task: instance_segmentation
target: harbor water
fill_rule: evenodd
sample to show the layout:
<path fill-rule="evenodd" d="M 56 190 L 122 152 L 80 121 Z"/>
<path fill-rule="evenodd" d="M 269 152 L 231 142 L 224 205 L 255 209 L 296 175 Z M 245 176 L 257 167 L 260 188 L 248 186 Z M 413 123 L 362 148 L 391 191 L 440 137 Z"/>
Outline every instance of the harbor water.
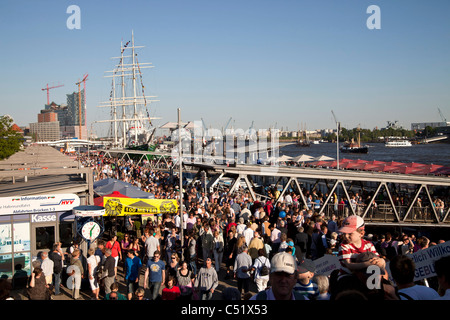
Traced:
<path fill-rule="evenodd" d="M 339 159 L 366 160 L 370 161 L 375 160 L 387 162 L 391 161 L 408 163 L 412 162 L 426 164 L 436 164 L 450 167 L 450 144 L 444 143 L 425 144 L 415 145 L 408 147 L 385 147 L 384 143 L 369 143 L 369 152 L 366 154 L 361 154 L 343 153 L 339 151 Z M 299 147 L 293 142 L 286 143 L 280 142 L 280 147 L 279 151 L 280 155 L 285 155 L 294 157 L 303 154 L 315 157 L 323 155 L 336 159 L 337 153 L 336 143 L 327 143 L 313 144 L 309 147 Z"/>

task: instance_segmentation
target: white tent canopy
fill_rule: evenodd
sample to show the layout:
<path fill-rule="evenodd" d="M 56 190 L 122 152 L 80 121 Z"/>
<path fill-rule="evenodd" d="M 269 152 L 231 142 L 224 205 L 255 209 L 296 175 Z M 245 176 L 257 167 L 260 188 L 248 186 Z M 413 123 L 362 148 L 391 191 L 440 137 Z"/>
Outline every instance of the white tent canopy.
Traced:
<path fill-rule="evenodd" d="M 282 157 L 277 158 L 277 160 L 275 161 L 280 162 L 293 161 L 293 157 L 292 157 L 285 155 L 280 156 Z"/>
<path fill-rule="evenodd" d="M 292 159 L 292 161 L 299 162 L 315 161 L 313 157 L 308 155 L 303 154 L 298 156 L 297 156 Z"/>
<path fill-rule="evenodd" d="M 318 157 L 317 157 L 312 160 L 314 161 L 329 161 L 334 160 L 336 159 L 323 155 Z"/>

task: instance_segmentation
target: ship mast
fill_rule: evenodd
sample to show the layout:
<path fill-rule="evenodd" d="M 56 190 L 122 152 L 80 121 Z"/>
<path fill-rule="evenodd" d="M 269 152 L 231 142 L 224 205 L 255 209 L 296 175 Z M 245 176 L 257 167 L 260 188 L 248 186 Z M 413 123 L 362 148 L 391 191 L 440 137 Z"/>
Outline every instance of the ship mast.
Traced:
<path fill-rule="evenodd" d="M 137 96 L 137 87 L 136 78 L 138 69 L 140 74 L 140 69 L 153 68 L 150 63 L 137 63 L 136 53 L 135 49 L 144 48 L 144 46 L 135 46 L 134 39 L 134 32 L 132 31 L 131 45 L 129 47 L 130 40 L 124 46 L 121 41 L 121 55 L 118 57 L 114 57 L 111 59 L 120 59 L 118 64 L 113 71 L 105 71 L 113 74 L 104 77 L 113 77 L 113 87 L 109 102 L 103 102 L 97 107 L 109 107 L 113 108 L 113 119 L 109 120 L 102 120 L 96 121 L 96 123 L 109 122 L 114 122 L 114 143 L 117 147 L 118 139 L 117 122 L 122 122 L 122 147 L 127 147 L 127 132 L 134 123 L 134 141 L 138 141 L 138 127 L 142 126 L 139 116 L 139 106 L 146 104 L 147 101 L 154 102 L 160 100 L 148 100 L 148 98 L 155 98 L 155 96 L 146 96 L 143 92 L 142 96 Z M 116 97 L 115 87 L 116 83 L 115 79 L 118 75 L 121 79 L 120 83 L 121 87 L 121 97 Z M 127 96 L 126 91 L 126 82 L 125 80 L 131 78 L 132 82 L 132 96 Z M 117 120 L 117 113 L 116 109 L 118 105 L 122 105 L 122 117 Z M 127 107 L 133 107 L 133 114 L 131 117 L 127 115 Z M 131 55 L 124 55 L 125 49 L 131 49 Z M 125 63 L 125 58 L 131 58 L 131 63 Z M 155 119 L 159 119 L 149 117 L 148 120 Z"/>
<path fill-rule="evenodd" d="M 139 140 L 138 139 L 137 137 L 138 127 L 138 117 L 137 110 L 136 89 L 136 67 L 134 43 L 134 33 L 132 30 L 132 66 L 133 64 L 132 72 L 133 76 L 132 81 L 133 79 L 133 103 L 134 111 L 133 115 L 134 121 L 134 125 L 135 131 L 134 129 L 135 137 L 135 141 Z"/>

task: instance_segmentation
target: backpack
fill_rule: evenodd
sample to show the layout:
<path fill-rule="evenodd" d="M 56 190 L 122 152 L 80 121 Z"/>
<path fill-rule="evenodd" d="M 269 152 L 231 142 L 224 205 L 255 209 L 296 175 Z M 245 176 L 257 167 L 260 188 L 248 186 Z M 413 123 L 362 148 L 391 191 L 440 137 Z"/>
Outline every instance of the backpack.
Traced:
<path fill-rule="evenodd" d="M 269 275 L 270 271 L 270 269 L 271 268 L 267 267 L 264 263 L 260 270 L 260 274 L 261 276 L 265 276 Z M 266 257 L 266 261 L 267 263 L 267 259 Z"/>

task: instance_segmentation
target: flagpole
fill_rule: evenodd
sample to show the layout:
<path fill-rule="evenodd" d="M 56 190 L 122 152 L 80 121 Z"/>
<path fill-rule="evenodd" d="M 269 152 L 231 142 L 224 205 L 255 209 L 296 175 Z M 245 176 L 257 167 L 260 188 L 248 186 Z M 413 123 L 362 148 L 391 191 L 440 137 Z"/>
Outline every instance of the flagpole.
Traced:
<path fill-rule="evenodd" d="M 339 136 L 340 122 L 337 122 L 337 170 L 339 170 Z"/>

